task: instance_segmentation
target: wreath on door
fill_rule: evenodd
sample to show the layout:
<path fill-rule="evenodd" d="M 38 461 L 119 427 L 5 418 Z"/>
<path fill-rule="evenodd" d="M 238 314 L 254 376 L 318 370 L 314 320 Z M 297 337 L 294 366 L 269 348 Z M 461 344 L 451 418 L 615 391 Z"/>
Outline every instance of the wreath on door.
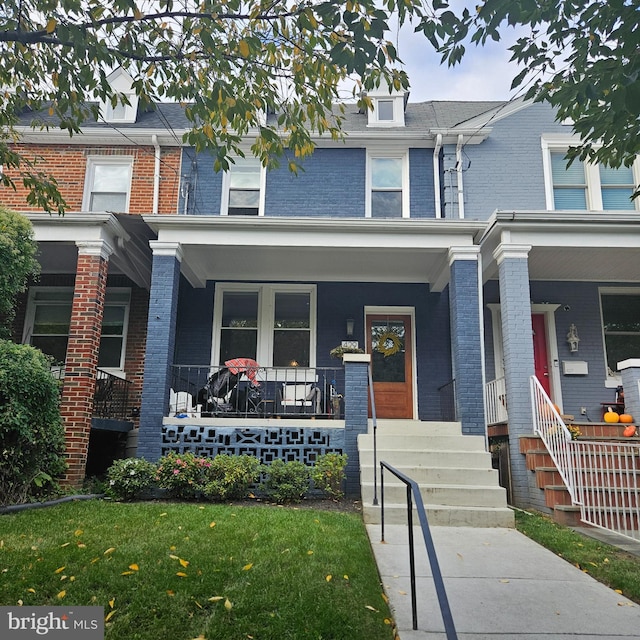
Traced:
<path fill-rule="evenodd" d="M 396 354 L 400 351 L 402 346 L 400 337 L 395 332 L 388 328 L 384 333 L 381 334 L 378 340 L 377 350 L 386 357 Z"/>

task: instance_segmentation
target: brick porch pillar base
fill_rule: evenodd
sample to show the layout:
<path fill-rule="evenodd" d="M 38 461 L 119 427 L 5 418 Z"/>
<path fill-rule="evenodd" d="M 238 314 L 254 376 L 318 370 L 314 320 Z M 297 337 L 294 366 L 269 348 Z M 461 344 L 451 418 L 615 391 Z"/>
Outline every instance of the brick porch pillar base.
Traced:
<path fill-rule="evenodd" d="M 108 259 L 113 250 L 105 241 L 90 242 L 78 242 L 78 258 L 65 367 L 65 373 L 61 405 L 61 412 L 65 427 L 66 452 L 68 468 L 63 480 L 63 485 L 75 487 L 82 485 L 85 475 L 99 350 L 107 279 Z"/>

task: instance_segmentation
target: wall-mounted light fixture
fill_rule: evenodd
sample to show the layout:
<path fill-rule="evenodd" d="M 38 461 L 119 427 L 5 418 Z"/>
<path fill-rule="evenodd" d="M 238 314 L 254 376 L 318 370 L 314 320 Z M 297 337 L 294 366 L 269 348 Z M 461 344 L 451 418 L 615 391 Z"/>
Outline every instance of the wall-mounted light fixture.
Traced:
<path fill-rule="evenodd" d="M 354 319 L 350 318 L 349 317 L 346 321 L 346 334 L 347 338 L 352 338 L 354 333 L 354 326 L 355 324 Z"/>
<path fill-rule="evenodd" d="M 571 324 L 569 328 L 569 332 L 567 334 L 567 341 L 570 346 L 570 352 L 574 353 L 578 351 L 578 344 L 580 340 L 577 332 L 577 328 L 575 324 Z"/>

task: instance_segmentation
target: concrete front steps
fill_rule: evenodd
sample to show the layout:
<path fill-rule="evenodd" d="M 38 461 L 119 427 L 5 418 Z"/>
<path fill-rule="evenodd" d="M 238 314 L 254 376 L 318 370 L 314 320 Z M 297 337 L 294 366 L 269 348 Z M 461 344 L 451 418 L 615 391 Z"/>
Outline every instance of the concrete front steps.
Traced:
<path fill-rule="evenodd" d="M 484 436 L 463 436 L 458 422 L 427 422 L 408 420 L 379 420 L 377 430 L 377 480 L 378 502 L 381 502 L 379 462 L 384 461 L 418 483 L 430 526 L 514 527 L 514 512 L 507 506 L 505 489 L 498 485 L 498 472 L 492 468 L 490 455 L 485 449 Z M 372 426 L 370 421 L 369 433 L 358 436 L 363 514 L 366 524 L 380 523 L 381 505 L 373 505 L 374 483 Z M 384 472 L 385 524 L 403 524 L 407 523 L 406 489 L 404 484 L 389 472 Z M 418 523 L 414 508 L 414 523 Z"/>

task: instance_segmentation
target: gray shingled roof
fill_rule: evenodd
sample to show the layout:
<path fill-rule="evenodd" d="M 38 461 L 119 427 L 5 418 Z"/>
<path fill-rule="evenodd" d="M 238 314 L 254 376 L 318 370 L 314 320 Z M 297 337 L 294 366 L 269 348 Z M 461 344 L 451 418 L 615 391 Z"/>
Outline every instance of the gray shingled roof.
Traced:
<path fill-rule="evenodd" d="M 424 132 L 433 128 L 450 128 L 505 104 L 501 101 L 426 101 L 428 102 L 407 103 L 405 115 L 405 127 L 383 129 L 389 131 Z M 137 122 L 129 124 L 119 123 L 113 125 L 102 122 L 87 122 L 82 125 L 84 129 L 107 128 L 113 127 L 119 130 L 136 129 L 164 129 L 180 131 L 190 127 L 189 123 L 184 114 L 184 107 L 177 103 L 160 103 L 153 109 L 139 111 Z M 347 132 L 372 132 L 367 127 L 367 114 L 359 112 L 355 104 L 346 104 L 343 129 Z M 20 125 L 30 126 L 33 121 L 55 127 L 58 119 L 49 115 L 47 107 L 39 113 L 25 112 L 20 119 Z"/>

